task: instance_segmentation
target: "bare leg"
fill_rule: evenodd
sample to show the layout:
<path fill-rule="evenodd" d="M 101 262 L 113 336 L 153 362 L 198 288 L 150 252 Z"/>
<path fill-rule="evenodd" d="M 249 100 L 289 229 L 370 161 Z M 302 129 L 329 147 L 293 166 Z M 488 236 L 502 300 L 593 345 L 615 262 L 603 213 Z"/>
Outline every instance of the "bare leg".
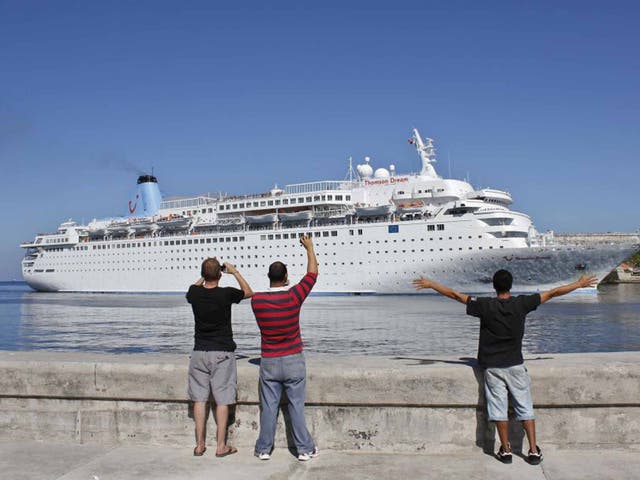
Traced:
<path fill-rule="evenodd" d="M 529 445 L 529 451 L 533 452 L 537 452 L 536 448 L 537 444 L 536 441 L 535 420 L 522 420 L 523 427 L 526 433 Z"/>
<path fill-rule="evenodd" d="M 216 453 L 219 454 L 225 453 L 228 450 L 226 446 L 226 438 L 229 409 L 228 405 L 216 405 L 217 440 L 217 448 Z"/>
<path fill-rule="evenodd" d="M 501 446 L 504 452 L 511 452 L 511 449 L 509 445 L 508 430 L 509 421 L 496 421 L 496 426 L 500 440 Z"/>
<path fill-rule="evenodd" d="M 206 444 L 206 414 L 207 402 L 194 402 L 193 411 L 195 423 L 196 447 L 196 451 L 199 453 L 205 450 Z"/>

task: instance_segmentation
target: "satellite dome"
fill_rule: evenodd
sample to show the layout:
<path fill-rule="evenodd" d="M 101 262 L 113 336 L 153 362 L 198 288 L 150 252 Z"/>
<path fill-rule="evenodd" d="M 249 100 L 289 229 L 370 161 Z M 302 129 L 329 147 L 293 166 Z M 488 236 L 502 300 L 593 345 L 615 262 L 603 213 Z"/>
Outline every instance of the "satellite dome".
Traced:
<path fill-rule="evenodd" d="M 389 178 L 390 174 L 388 170 L 384 168 L 379 168 L 375 170 L 374 176 L 375 178 L 380 179 Z"/>
<path fill-rule="evenodd" d="M 361 178 L 369 178 L 372 176 L 373 172 L 373 168 L 372 168 L 368 163 L 364 164 L 357 165 L 357 171 Z"/>

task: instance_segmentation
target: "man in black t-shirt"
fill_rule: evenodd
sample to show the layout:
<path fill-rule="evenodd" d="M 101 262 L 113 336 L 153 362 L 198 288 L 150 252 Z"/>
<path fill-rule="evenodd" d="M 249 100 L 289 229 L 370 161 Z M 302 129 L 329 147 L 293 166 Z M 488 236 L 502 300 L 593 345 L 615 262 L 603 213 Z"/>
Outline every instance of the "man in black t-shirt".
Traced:
<path fill-rule="evenodd" d="M 516 418 L 522 422 L 529 444 L 528 462 L 537 466 L 542 460 L 542 453 L 536 442 L 534 414 L 530 388 L 530 379 L 522 357 L 522 342 L 526 315 L 553 297 L 564 295 L 576 289 L 597 285 L 597 277 L 582 276 L 578 281 L 538 294 L 513 296 L 510 292 L 513 281 L 511 273 L 505 270 L 498 270 L 493 277 L 493 284 L 497 297 L 475 297 L 460 293 L 454 290 L 422 277 L 413 281 L 415 289 L 432 289 L 444 296 L 451 298 L 467 305 L 467 314 L 480 318 L 480 331 L 478 353 L 478 362 L 484 370 L 485 395 L 489 420 L 496 423 L 501 445 L 496 457 L 504 463 L 512 463 L 512 456 L 508 436 L 508 402 L 511 395 Z"/>
<path fill-rule="evenodd" d="M 189 397 L 194 403 L 194 417 L 197 444 L 193 452 L 194 456 L 202 456 L 206 450 L 205 428 L 206 424 L 206 405 L 211 393 L 216 403 L 217 443 L 216 457 L 222 457 L 238 452 L 235 448 L 226 444 L 226 434 L 229 406 L 235 403 L 237 391 L 237 379 L 235 349 L 231 324 L 231 305 L 253 295 L 251 288 L 232 264 L 224 263 L 225 273 L 233 275 L 241 288 L 221 287 L 218 284 L 222 274 L 222 267 L 216 258 L 208 258 L 202 262 L 201 273 L 202 277 L 190 287 L 186 295 L 187 301 L 191 304 L 195 322 L 194 347 L 189 364 Z"/>

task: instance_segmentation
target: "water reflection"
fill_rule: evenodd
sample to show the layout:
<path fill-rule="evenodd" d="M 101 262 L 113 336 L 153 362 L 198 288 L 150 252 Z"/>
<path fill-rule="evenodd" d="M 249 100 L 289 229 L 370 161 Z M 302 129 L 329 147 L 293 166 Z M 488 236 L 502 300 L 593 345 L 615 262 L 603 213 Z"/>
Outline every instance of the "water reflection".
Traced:
<path fill-rule="evenodd" d="M 60 294 L 28 292 L 25 287 L 9 288 L 0 284 L 0 349 L 46 349 L 115 352 L 152 352 L 187 353 L 192 347 L 193 321 L 190 308 L 182 295 L 142 295 Z M 302 311 L 302 329 L 307 351 L 340 354 L 368 354 L 402 356 L 449 355 L 473 357 L 477 349 L 478 323 L 475 318 L 465 316 L 465 306 L 438 296 L 420 296 L 310 297 Z M 640 285 L 602 286 L 598 294 L 574 295 L 553 300 L 530 315 L 524 342 L 524 349 L 526 353 L 640 350 Z M 234 331 L 239 353 L 254 355 L 259 353 L 259 335 L 249 304 L 245 301 L 233 309 Z"/>

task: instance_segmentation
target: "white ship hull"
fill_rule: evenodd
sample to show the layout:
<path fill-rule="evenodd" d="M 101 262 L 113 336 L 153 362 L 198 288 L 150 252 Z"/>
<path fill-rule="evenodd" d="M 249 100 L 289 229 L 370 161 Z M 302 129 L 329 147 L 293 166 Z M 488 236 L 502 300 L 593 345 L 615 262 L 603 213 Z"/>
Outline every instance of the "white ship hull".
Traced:
<path fill-rule="evenodd" d="M 269 240 L 263 232 L 189 235 L 130 241 L 91 242 L 97 249 L 50 253 L 36 260 L 32 268 L 35 273 L 24 275 L 25 281 L 34 289 L 43 291 L 80 292 L 184 292 L 199 276 L 202 259 L 212 256 L 234 263 L 255 290 L 268 288 L 266 274 L 269 264 L 277 259 L 287 263 L 292 280 L 305 274 L 306 261 L 297 238 L 300 233 L 309 232 L 321 235 L 314 238 L 320 263 L 320 276 L 314 292 L 329 294 L 352 293 L 399 294 L 415 293 L 410 280 L 422 275 L 466 292 L 488 292 L 492 290 L 491 277 L 495 269 L 506 268 L 514 274 L 515 291 L 538 291 L 572 281 L 585 271 L 603 279 L 611 269 L 638 249 L 638 244 L 624 243 L 583 246 L 529 247 L 513 247 L 514 239 L 476 238 L 471 244 L 464 225 L 436 235 L 426 232 L 426 222 L 403 222 L 393 224 L 351 225 L 306 229 L 283 229 L 279 231 L 280 239 Z M 112 249 L 101 249 L 105 244 L 127 244 L 136 246 Z M 221 237 L 231 240 L 221 243 L 205 243 Z M 397 233 L 389 233 L 389 225 L 398 227 Z M 223 284 L 236 285 L 231 278 Z"/>

